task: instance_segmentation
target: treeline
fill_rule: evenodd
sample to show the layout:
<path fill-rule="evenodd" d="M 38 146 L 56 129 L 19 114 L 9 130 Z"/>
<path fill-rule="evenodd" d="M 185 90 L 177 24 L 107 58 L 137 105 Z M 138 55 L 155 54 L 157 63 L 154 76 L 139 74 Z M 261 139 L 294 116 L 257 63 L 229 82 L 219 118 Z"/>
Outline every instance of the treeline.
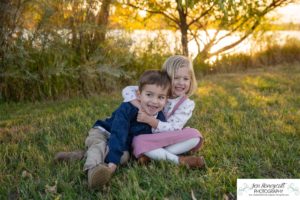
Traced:
<path fill-rule="evenodd" d="M 2 61 L 1 74 L 1 99 L 5 101 L 21 101 L 28 100 L 30 101 L 68 98 L 76 96 L 88 96 L 103 93 L 109 93 L 113 91 L 119 91 L 121 87 L 127 84 L 135 84 L 137 79 L 141 72 L 147 69 L 160 68 L 167 57 L 172 54 L 169 52 L 160 52 L 160 47 L 149 44 L 144 52 L 138 54 L 129 51 L 130 45 L 127 38 L 109 38 L 106 43 L 93 54 L 90 59 L 85 62 L 80 61 L 80 57 L 76 54 L 76 50 L 62 40 L 59 36 L 53 42 L 39 48 L 28 46 L 27 41 L 18 41 L 14 47 L 6 51 L 6 55 Z M 287 63 L 300 62 L 300 40 L 290 40 L 284 45 L 271 45 L 264 51 L 256 53 L 252 55 L 246 54 L 225 55 L 211 64 L 194 60 L 194 67 L 199 79 L 203 75 L 219 72 L 230 72 L 248 69 L 258 67 L 272 66 L 278 64 Z"/>
<path fill-rule="evenodd" d="M 287 31 L 285 30 L 292 31 L 300 31 L 300 24 L 296 24 L 291 22 L 292 23 L 287 23 L 275 24 L 271 24 L 269 28 L 271 30 L 276 30 Z"/>
<path fill-rule="evenodd" d="M 30 100 L 53 99 L 64 97 L 70 97 L 78 95 L 87 96 L 91 94 L 110 90 L 116 85 L 115 81 L 121 81 L 128 75 L 120 69 L 129 63 L 130 57 L 124 56 L 128 54 L 128 47 L 127 43 L 116 38 L 106 38 L 106 31 L 109 14 L 109 7 L 112 0 L 94 1 L 90 0 L 86 1 L 58 1 L 54 0 L 40 1 L 5 0 L 0 3 L 0 88 L 0 98 L 6 101 L 12 100 L 15 101 Z"/>
<path fill-rule="evenodd" d="M 39 1 L 3 0 L 0 4 L 0 101 L 30 101 L 67 98 L 78 96 L 88 96 L 101 93 L 107 93 L 118 89 L 126 84 L 134 83 L 141 72 L 147 69 L 160 68 L 166 58 L 172 54 L 182 54 L 182 49 L 176 49 L 172 51 L 166 51 L 164 47 L 168 43 L 159 37 L 150 39 L 147 44 L 137 52 L 131 50 L 133 42 L 125 31 L 112 34 L 108 34 L 109 7 L 113 1 L 109 0 L 97 1 L 90 0 L 86 1 L 61 1 L 57 0 Z M 209 64 L 203 59 L 207 53 L 202 54 L 195 59 L 194 66 L 198 76 L 218 71 L 236 70 L 253 67 L 277 64 L 283 62 L 290 62 L 299 61 L 300 50 L 299 46 L 300 42 L 295 40 L 283 46 L 277 46 L 273 44 L 263 53 L 252 55 L 239 55 L 223 56 L 214 63 Z"/>

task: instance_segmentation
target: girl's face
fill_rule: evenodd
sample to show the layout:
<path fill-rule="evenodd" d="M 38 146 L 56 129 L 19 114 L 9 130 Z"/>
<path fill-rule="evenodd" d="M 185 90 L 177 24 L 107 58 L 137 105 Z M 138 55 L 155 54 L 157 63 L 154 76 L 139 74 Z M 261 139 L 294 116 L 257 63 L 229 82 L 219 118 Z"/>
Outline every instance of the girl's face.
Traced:
<path fill-rule="evenodd" d="M 175 97 L 182 96 L 186 94 L 189 91 L 191 83 L 191 77 L 190 72 L 188 68 L 189 67 L 180 67 L 175 73 L 172 85 L 172 96 Z"/>

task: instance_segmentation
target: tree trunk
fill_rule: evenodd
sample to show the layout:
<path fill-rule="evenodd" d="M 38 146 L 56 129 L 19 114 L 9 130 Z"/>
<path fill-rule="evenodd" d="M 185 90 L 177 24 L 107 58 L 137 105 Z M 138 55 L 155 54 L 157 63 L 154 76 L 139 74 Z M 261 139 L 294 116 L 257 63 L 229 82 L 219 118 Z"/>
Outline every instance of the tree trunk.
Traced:
<path fill-rule="evenodd" d="M 187 28 L 186 27 L 182 27 L 181 25 L 180 29 L 181 31 L 181 35 L 182 51 L 183 55 L 187 56 L 189 55 L 188 44 Z"/>
<path fill-rule="evenodd" d="M 189 53 L 188 48 L 188 26 L 186 17 L 187 15 L 184 10 L 182 5 L 182 1 L 181 0 L 177 0 L 177 9 L 179 16 L 179 21 L 178 25 L 180 29 L 181 33 L 181 38 L 182 50 L 182 54 L 186 56 L 188 56 Z"/>
<path fill-rule="evenodd" d="M 103 0 L 102 3 L 101 8 L 98 14 L 97 20 L 97 24 L 99 27 L 99 31 L 97 31 L 96 36 L 96 40 L 102 43 L 103 42 L 105 41 L 106 32 L 108 23 L 109 13 L 110 3 L 111 5 L 112 0 Z"/>

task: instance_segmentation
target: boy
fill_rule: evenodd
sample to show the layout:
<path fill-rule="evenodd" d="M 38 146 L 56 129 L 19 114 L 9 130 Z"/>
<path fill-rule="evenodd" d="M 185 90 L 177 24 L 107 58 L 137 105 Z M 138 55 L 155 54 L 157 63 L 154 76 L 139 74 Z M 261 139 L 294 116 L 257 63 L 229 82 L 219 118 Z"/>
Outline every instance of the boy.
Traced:
<path fill-rule="evenodd" d="M 119 164 L 122 164 L 127 162 L 129 158 L 128 153 L 130 150 L 133 137 L 140 134 L 151 133 L 151 126 L 145 123 L 138 122 L 137 117 L 139 109 L 128 102 L 127 103 L 123 103 L 113 112 L 111 117 L 104 120 L 97 120 L 92 129 L 90 129 L 88 137 L 86 139 L 85 144 L 88 148 L 86 155 L 86 161 L 84 165 L 84 170 L 88 172 L 88 186 L 93 189 L 100 188 L 108 182 Z M 142 75 L 139 82 L 139 89 L 137 93 L 138 100 L 140 101 L 140 110 L 142 110 L 147 114 L 153 116 L 162 121 L 166 121 L 164 116 L 162 110 L 166 103 L 170 92 L 171 85 L 169 77 L 166 73 L 156 70 L 149 70 Z"/>

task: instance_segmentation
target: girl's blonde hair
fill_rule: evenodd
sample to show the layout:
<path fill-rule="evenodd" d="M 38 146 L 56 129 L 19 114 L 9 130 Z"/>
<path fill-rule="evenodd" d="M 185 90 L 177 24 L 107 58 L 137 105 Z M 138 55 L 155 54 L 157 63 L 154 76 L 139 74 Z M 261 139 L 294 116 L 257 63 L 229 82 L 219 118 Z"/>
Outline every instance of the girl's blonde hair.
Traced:
<path fill-rule="evenodd" d="M 188 67 L 191 77 L 191 82 L 190 87 L 186 95 L 189 96 L 190 96 L 193 94 L 197 87 L 197 82 L 194 71 L 192 61 L 187 57 L 180 55 L 175 55 L 170 57 L 163 63 L 162 70 L 167 72 L 168 76 L 171 78 L 171 82 L 173 83 L 175 72 L 180 68 L 184 67 Z"/>

